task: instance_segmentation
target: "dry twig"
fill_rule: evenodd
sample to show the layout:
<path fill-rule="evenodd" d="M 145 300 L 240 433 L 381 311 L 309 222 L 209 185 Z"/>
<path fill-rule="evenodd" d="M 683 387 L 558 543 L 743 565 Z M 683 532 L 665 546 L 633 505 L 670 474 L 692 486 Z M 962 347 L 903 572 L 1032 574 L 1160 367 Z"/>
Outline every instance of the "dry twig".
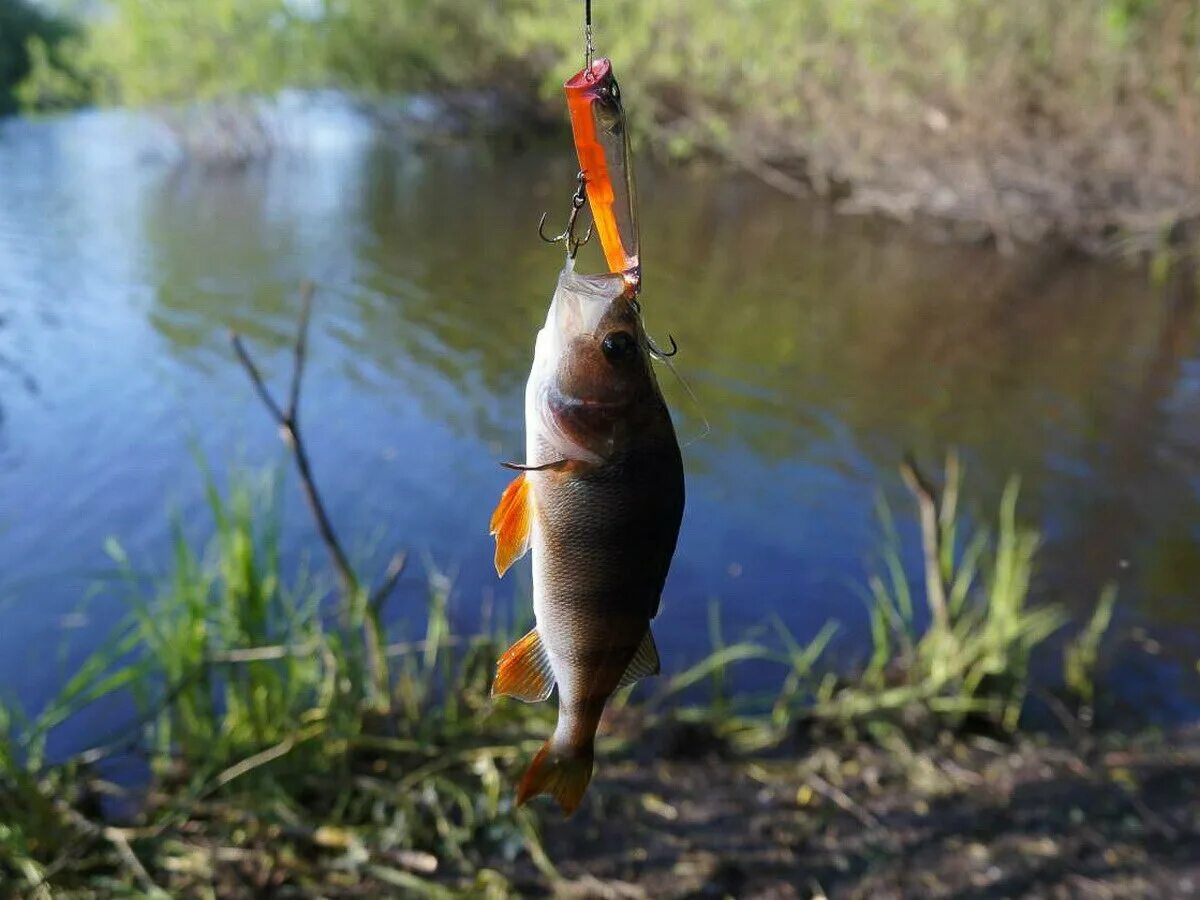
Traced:
<path fill-rule="evenodd" d="M 855 801 L 844 791 L 824 779 L 815 773 L 811 772 L 805 776 L 805 781 L 814 791 L 832 802 L 845 812 L 851 815 L 867 828 L 876 829 L 881 826 L 879 819 Z"/>
<path fill-rule="evenodd" d="M 900 469 L 904 481 L 918 502 L 919 510 L 927 595 L 935 623 L 941 629 L 946 629 L 949 624 L 945 585 L 941 574 L 940 561 L 942 553 L 939 508 L 940 501 L 937 490 L 919 469 L 915 461 L 910 457 L 904 461 Z"/>
<path fill-rule="evenodd" d="M 352 612 L 361 608 L 372 684 L 377 694 L 386 694 L 386 675 L 381 647 L 379 620 L 383 605 L 394 589 L 404 570 L 407 555 L 399 551 L 393 556 L 382 583 L 365 599 L 362 586 L 338 537 L 316 483 L 300 423 L 300 409 L 302 382 L 307 356 L 314 287 L 310 282 L 302 286 L 302 307 L 293 350 L 293 362 L 286 406 L 281 406 L 267 386 L 259 368 L 251 356 L 239 334 L 231 333 L 231 341 L 234 352 L 267 410 L 280 429 L 282 439 L 292 452 L 306 502 L 313 516 L 319 535 L 331 558 L 342 593 L 343 613 L 349 617 Z"/>

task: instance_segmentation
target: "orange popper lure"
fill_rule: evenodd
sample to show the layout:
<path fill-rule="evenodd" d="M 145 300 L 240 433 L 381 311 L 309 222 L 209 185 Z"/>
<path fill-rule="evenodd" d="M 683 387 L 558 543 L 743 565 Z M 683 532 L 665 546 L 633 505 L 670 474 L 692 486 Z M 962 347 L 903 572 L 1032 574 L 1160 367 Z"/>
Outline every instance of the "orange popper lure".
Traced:
<path fill-rule="evenodd" d="M 596 232 L 599 237 L 610 271 L 622 273 L 628 283 L 636 287 L 640 280 L 640 268 L 638 230 L 635 212 L 635 193 L 630 142 L 625 113 L 611 63 L 607 58 L 591 60 L 591 43 L 589 30 L 587 64 L 564 84 L 576 151 Z"/>

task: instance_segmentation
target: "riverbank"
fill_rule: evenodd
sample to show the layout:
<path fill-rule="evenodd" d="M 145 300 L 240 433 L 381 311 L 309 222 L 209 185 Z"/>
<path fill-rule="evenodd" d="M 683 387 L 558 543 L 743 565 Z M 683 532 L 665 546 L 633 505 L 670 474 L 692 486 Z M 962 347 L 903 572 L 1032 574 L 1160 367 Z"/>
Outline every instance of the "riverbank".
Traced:
<path fill-rule="evenodd" d="M 101 778 L 89 781 L 90 802 L 70 789 L 86 782 L 51 774 L 44 808 L 15 809 L 0 790 L 6 825 L 0 837 L 0 881 L 14 897 L 116 897 L 134 883 L 148 896 L 367 896 L 620 898 L 868 898 L 979 897 L 1184 898 L 1200 888 L 1200 732 L 1194 727 L 1138 734 L 1024 735 L 1009 739 L 947 734 L 930 742 L 847 740 L 829 734 L 756 754 L 741 754 L 704 729 L 676 721 L 640 734 L 623 752 L 605 752 L 584 806 L 567 822 L 548 804 L 514 817 L 507 798 L 533 737 L 500 748 L 500 769 L 485 741 L 511 742 L 515 734 L 479 733 L 467 743 L 422 747 L 425 763 L 399 767 L 383 741 L 355 752 L 352 770 L 323 787 L 313 782 L 306 800 L 276 795 L 268 775 L 252 788 L 233 784 L 279 764 L 291 746 L 245 760 L 220 793 L 201 797 L 185 780 L 161 781 L 142 796 L 137 814 L 100 815 L 96 802 L 112 808 L 140 796 Z M 59 815 L 61 831 L 35 850 L 55 863 L 38 870 L 9 868 L 14 837 L 36 814 L 44 825 Z M 482 773 L 483 807 L 474 796 L 424 801 L 472 768 Z M 415 845 L 403 808 L 430 814 L 431 831 Z"/>
<path fill-rule="evenodd" d="M 889 746 L 821 740 L 797 753 L 762 759 L 729 759 L 712 752 L 687 760 L 694 739 L 651 744 L 636 762 L 604 767 L 597 778 L 597 797 L 570 826 L 546 829 L 546 850 L 552 859 L 563 860 L 557 885 L 537 877 L 515 882 L 522 892 L 540 887 L 564 896 L 636 898 L 722 897 L 763 898 L 817 897 L 892 898 L 991 896 L 1164 898 L 1193 896 L 1200 887 L 1200 813 L 1193 802 L 1200 784 L 1200 732 L 1194 728 L 1155 735 L 1094 735 L 1075 741 L 1030 735 L 1008 743 L 980 737 L 945 740 L 923 748 L 897 740 Z"/>
<path fill-rule="evenodd" d="M 209 480 L 214 538 L 207 550 L 195 550 L 179 532 L 170 572 L 149 579 L 114 541 L 108 547 L 131 611 L 109 642 L 79 666 L 54 704 L 29 719 L 0 706 L 0 877 L 15 896 L 115 897 L 133 883 L 149 896 L 369 896 L 398 891 L 429 897 L 920 896 L 992 891 L 1051 894 L 1061 886 L 1083 896 L 1185 896 L 1200 840 L 1193 795 L 1200 772 L 1200 732 L 1188 727 L 1157 734 L 1089 733 L 1095 705 L 1105 697 L 1096 667 L 1116 596 L 1107 590 L 1090 620 L 1056 647 L 1046 641 L 1066 623 L 1057 605 L 1029 602 L 1038 535 L 1017 520 L 1015 481 L 1004 494 L 994 530 L 965 522 L 958 512 L 961 471 L 953 454 L 937 481 L 907 463 L 901 473 L 918 507 L 928 569 L 923 586 L 906 575 L 886 505 L 880 573 L 867 584 L 873 648 L 865 668 L 841 672 L 825 658 L 837 622 L 802 643 L 781 626 L 726 644 L 714 607 L 712 652 L 689 666 L 613 699 L 597 745 L 598 775 L 579 816 L 565 825 L 553 807 L 514 808 L 512 785 L 552 727 L 554 707 L 489 697 L 493 663 L 520 627 L 459 636 L 448 627 L 449 579 L 433 573 L 423 636 L 405 641 L 384 632 L 383 607 L 406 569 L 400 553 L 375 587 L 346 565 L 336 533 L 321 531 L 334 566 L 332 583 L 281 574 L 270 502 L 279 481 L 235 477 L 226 490 Z M 47 753 L 53 731 L 94 705 L 122 700 L 138 713 L 82 750 L 57 760 Z M 769 697 L 729 694 L 732 668 L 753 663 L 779 671 L 778 689 Z M 1034 692 L 1061 721 L 1055 734 L 1029 729 L 1028 699 Z M 1035 688 L 1030 666 L 1057 658 L 1064 674 L 1060 689 Z M 305 454 L 293 412 L 263 395 L 291 446 Z M 314 482 L 301 473 L 318 522 L 324 505 Z M 261 391 L 252 355 L 240 342 L 236 351 Z"/>
<path fill-rule="evenodd" d="M 1200 221 L 1200 12 L 1190 0 L 1085 0 L 1063 9 L 1025 0 L 901 5 L 875 0 L 833 4 L 815 0 L 769 0 L 749 6 L 729 0 L 701 0 L 682 11 L 668 0 L 613 0 L 595 5 L 598 48 L 616 61 L 633 127 L 644 149 L 675 161 L 716 157 L 790 194 L 824 196 L 845 212 L 878 214 L 920 225 L 947 239 L 993 242 L 1002 249 L 1054 241 L 1091 254 L 1194 253 Z M 512 131 L 535 131 L 548 121 L 565 124 L 559 85 L 580 64 L 579 20 L 559 3 L 511 0 L 481 5 L 458 0 L 398 4 L 371 0 L 329 6 L 322 14 L 300 15 L 282 0 L 240 4 L 236 14 L 200 2 L 160 16 L 151 0 L 120 0 L 107 15 L 75 22 L 59 43 L 30 52 L 28 76 L 17 92 L 28 109 L 59 108 L 84 102 L 159 105 L 327 86 L 370 97 L 480 90 L 505 98 Z"/>

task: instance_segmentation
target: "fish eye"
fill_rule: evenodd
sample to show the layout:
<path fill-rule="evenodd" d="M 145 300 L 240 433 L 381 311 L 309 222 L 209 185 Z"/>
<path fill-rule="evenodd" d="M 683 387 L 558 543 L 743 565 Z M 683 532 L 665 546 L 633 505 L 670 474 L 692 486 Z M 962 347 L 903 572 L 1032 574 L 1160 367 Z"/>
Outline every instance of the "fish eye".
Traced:
<path fill-rule="evenodd" d="M 602 350 L 607 360 L 615 362 L 633 357 L 637 351 L 637 342 L 633 335 L 626 331 L 614 331 L 607 334 L 602 341 Z"/>

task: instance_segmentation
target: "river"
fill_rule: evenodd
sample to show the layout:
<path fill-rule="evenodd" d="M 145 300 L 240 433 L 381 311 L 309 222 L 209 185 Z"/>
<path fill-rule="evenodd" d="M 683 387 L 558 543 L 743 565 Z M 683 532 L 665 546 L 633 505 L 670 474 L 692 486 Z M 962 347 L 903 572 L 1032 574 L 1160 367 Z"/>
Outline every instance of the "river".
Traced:
<path fill-rule="evenodd" d="M 522 393 L 533 342 L 562 260 L 535 235 L 540 212 L 559 224 L 574 184 L 567 146 L 550 142 L 515 151 L 477 142 L 416 146 L 393 129 L 380 133 L 348 111 L 296 114 L 285 147 L 264 161 L 230 169 L 185 165 L 156 121 L 124 112 L 85 112 L 44 121 L 0 120 L 0 688 L 34 713 L 60 686 L 82 655 L 108 638 L 126 606 L 104 546 L 114 536 L 147 573 L 168 567 L 172 514 L 198 539 L 207 529 L 198 453 L 220 477 L 232 465 L 259 467 L 285 461 L 276 433 L 230 354 L 228 329 L 243 331 L 276 384 L 286 377 L 301 280 L 318 285 L 303 415 L 315 468 L 339 528 L 368 573 L 380 571 L 394 546 L 407 546 L 414 560 L 389 608 L 395 634 L 419 625 L 428 570 L 453 574 L 452 619 L 469 629 L 488 607 L 503 611 L 528 603 L 528 570 L 496 580 L 486 521 L 509 475 L 497 463 L 522 455 Z M 1082 260 L 1035 248 L 1010 259 L 796 201 L 729 172 L 641 167 L 645 309 L 651 333 L 678 339 L 677 371 L 694 396 L 665 368 L 660 376 L 676 414 L 688 475 L 688 509 L 656 632 L 666 671 L 679 670 L 709 650 L 708 608 L 719 603 L 725 637 L 736 637 L 778 615 L 800 639 L 838 618 L 837 659 L 849 666 L 868 648 L 863 586 L 880 547 L 874 502 L 882 489 L 903 521 L 913 573 L 919 572 L 910 503 L 895 470 L 907 450 L 934 467 L 949 446 L 966 461 L 968 504 L 990 519 L 1007 476 L 1022 474 L 1021 514 L 1045 533 L 1033 595 L 1086 618 L 1105 582 L 1119 584 L 1119 609 L 1104 674 L 1128 705 L 1169 721 L 1195 712 L 1200 701 L 1200 343 L 1193 300 L 1135 267 Z M 288 482 L 282 540 L 288 566 L 325 562 L 302 501 Z M 80 743 L 112 710 L 88 712 L 65 742 Z M 596 247 L 587 247 L 580 268 L 598 265 Z"/>

